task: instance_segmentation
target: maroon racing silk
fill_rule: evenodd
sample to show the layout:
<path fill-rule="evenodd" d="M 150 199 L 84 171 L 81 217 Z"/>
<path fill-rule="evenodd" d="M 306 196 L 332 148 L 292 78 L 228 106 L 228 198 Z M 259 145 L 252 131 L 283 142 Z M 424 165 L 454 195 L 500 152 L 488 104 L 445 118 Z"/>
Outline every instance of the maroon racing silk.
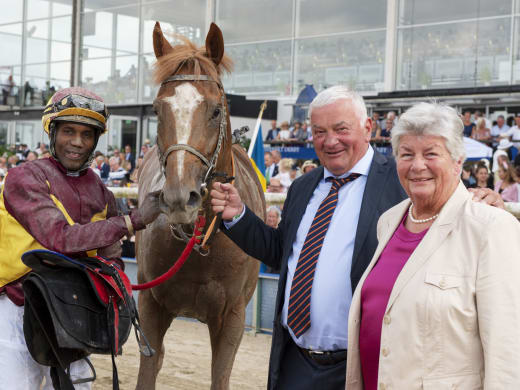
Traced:
<path fill-rule="evenodd" d="M 45 248 L 73 257 L 85 257 L 87 251 L 109 246 L 129 233 L 123 216 L 117 216 L 117 210 L 114 196 L 104 185 L 96 174 L 90 169 L 85 170 L 78 176 L 68 176 L 62 165 L 52 158 L 47 158 L 28 162 L 10 170 L 5 180 L 4 199 L 6 210 Z M 134 213 L 130 216 L 135 231 L 146 227 L 139 219 L 138 214 Z M 68 221 L 66 213 L 70 217 Z M 63 207 L 59 207 L 60 202 Z"/>

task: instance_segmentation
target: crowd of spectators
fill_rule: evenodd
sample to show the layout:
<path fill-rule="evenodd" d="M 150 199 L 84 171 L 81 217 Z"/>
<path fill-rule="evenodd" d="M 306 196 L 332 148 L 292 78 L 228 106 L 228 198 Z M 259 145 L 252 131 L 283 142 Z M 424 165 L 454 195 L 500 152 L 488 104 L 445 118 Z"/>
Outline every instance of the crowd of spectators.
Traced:
<path fill-rule="evenodd" d="M 505 154 L 499 154 L 493 169 L 490 169 L 490 165 L 489 160 L 483 159 L 477 162 L 473 162 L 469 161 L 464 164 L 461 176 L 465 186 L 469 188 L 489 188 L 494 190 L 499 193 L 505 202 L 520 202 L 520 165 L 515 165 Z"/>
<path fill-rule="evenodd" d="M 292 144 L 303 144 L 312 142 L 312 135 L 309 127 L 306 121 L 300 122 L 296 121 L 291 124 L 287 121 L 283 121 L 280 125 L 280 127 L 277 126 L 277 123 L 274 119 L 271 123 L 271 127 L 266 135 L 265 142 L 277 144 L 277 143 Z"/>
<path fill-rule="evenodd" d="M 520 113 L 506 118 L 502 115 L 498 115 L 493 123 L 479 111 L 465 110 L 460 114 L 464 127 L 464 135 L 475 140 L 483 143 L 493 148 L 493 157 L 491 164 L 486 158 L 479 162 L 469 162 L 465 164 L 462 176 L 464 183 L 469 187 L 487 187 L 500 193 L 504 201 L 519 202 L 520 184 Z M 273 150 L 265 153 L 264 159 L 266 168 L 267 192 L 276 193 L 285 193 L 294 179 L 310 169 L 317 168 L 317 163 L 311 161 L 295 160 L 282 158 L 278 150 Z M 291 124 L 285 120 L 278 126 L 274 119 L 265 139 L 266 144 L 280 144 L 284 145 L 312 143 L 312 132 L 307 122 L 295 122 Z M 372 124 L 371 143 L 377 145 L 388 145 L 392 130 L 399 120 L 398 116 L 395 111 L 381 112 L 373 111 L 372 116 Z"/>
<path fill-rule="evenodd" d="M 95 152 L 94 157 L 92 161 L 91 168 L 101 179 L 103 183 L 110 187 L 131 186 L 137 186 L 137 175 L 138 169 L 142 162 L 144 155 L 150 147 L 150 141 L 146 140 L 141 149 L 137 159 L 133 153 L 130 145 L 126 145 L 124 151 L 114 148 L 106 155 L 99 151 Z M 2 183 L 9 169 L 28 161 L 32 161 L 41 158 L 47 158 L 51 156 L 48 145 L 39 142 L 34 150 L 30 150 L 26 143 L 8 146 L 0 157 L 0 183 Z"/>

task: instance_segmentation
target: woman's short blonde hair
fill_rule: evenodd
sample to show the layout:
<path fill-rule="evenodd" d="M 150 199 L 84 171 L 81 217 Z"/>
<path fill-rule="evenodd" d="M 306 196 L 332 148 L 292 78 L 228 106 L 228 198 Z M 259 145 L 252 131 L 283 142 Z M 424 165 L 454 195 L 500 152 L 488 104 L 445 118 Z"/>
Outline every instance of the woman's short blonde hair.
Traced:
<path fill-rule="evenodd" d="M 286 172 L 290 171 L 294 163 L 294 162 L 292 159 L 288 158 L 282 158 L 279 164 L 280 170 L 280 171 L 285 172 Z"/>
<path fill-rule="evenodd" d="M 392 130 L 391 135 L 391 140 L 394 156 L 398 157 L 398 151 L 400 143 L 401 137 L 405 135 L 413 135 L 417 136 L 424 135 L 439 136 L 444 138 L 446 147 L 451 156 L 454 161 L 465 160 L 466 154 L 464 146 L 463 133 L 464 125 L 457 111 L 451 107 L 443 104 L 423 102 L 415 105 L 408 109 L 405 113 L 401 115 L 397 124 Z"/>

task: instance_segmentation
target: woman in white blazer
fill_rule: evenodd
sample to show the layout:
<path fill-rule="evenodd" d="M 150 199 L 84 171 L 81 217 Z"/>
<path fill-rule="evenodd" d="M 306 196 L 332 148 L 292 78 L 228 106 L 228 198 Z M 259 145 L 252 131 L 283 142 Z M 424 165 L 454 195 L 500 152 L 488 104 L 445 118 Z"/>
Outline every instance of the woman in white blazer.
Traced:
<path fill-rule="evenodd" d="M 464 159 L 463 124 L 455 110 L 444 105 L 420 103 L 403 114 L 392 133 L 392 142 L 400 181 L 410 198 L 382 214 L 378 223 L 378 247 L 354 294 L 349 315 L 347 371 L 346 389 L 393 390 L 493 389 L 506 390 L 520 389 L 520 223 L 506 211 L 476 202 L 460 181 L 461 166 Z"/>

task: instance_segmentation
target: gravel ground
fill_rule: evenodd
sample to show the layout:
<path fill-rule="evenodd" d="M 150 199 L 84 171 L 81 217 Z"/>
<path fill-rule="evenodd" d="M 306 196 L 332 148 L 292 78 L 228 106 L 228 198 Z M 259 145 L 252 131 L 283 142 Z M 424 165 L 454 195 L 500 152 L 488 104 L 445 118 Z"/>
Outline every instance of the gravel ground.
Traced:
<path fill-rule="evenodd" d="M 159 374 L 156 389 L 160 390 L 173 389 L 178 390 L 209 389 L 210 385 L 211 350 L 207 327 L 202 323 L 183 320 L 175 320 L 165 336 L 165 346 L 166 352 L 162 369 Z M 230 383 L 230 389 L 242 390 L 265 389 L 267 384 L 268 361 L 271 342 L 271 336 L 264 334 L 255 335 L 251 332 L 245 332 L 235 360 Z M 117 357 L 116 362 L 120 380 L 120 390 L 126 390 L 134 389 L 136 385 L 139 365 L 139 354 L 133 330 L 128 340 L 124 347 L 122 356 Z M 95 390 L 112 389 L 112 371 L 111 359 L 109 355 L 94 355 L 92 360 L 97 372 L 98 377 L 91 389 Z"/>

